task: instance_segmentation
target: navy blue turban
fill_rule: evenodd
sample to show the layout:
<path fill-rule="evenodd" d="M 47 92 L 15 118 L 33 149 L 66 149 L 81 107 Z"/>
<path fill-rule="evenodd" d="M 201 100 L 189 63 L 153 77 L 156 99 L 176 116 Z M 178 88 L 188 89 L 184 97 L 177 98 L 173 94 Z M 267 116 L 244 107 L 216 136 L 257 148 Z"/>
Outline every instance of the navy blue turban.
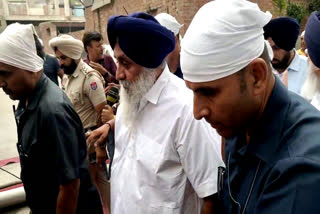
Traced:
<path fill-rule="evenodd" d="M 271 20 L 267 25 L 264 26 L 264 36 L 267 40 L 270 36 L 274 42 L 278 47 L 287 51 L 291 51 L 294 48 L 299 34 L 300 28 L 299 24 L 296 19 L 288 17 L 282 17 Z"/>
<path fill-rule="evenodd" d="M 320 68 L 320 13 L 319 11 L 317 12 L 313 12 L 310 16 L 307 25 L 306 24 L 305 37 L 304 37 L 307 47 L 309 56 L 314 65 Z"/>
<path fill-rule="evenodd" d="M 114 49 L 117 40 L 121 49 L 127 56 L 137 64 L 149 68 L 156 68 L 162 63 L 164 59 L 175 47 L 175 38 L 173 33 L 162 26 L 158 22 L 153 16 L 145 13 L 134 13 L 128 16 L 113 16 L 108 20 L 107 31 L 108 37 L 111 47 Z"/>

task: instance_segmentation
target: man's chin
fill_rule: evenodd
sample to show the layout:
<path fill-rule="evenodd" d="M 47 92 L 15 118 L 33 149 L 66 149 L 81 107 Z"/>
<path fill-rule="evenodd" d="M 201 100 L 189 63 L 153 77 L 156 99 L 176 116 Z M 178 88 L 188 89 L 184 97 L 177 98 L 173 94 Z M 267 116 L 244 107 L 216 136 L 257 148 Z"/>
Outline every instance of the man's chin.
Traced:
<path fill-rule="evenodd" d="M 234 132 L 232 130 L 223 128 L 215 128 L 218 134 L 223 137 L 226 138 L 230 138 L 235 136 Z"/>
<path fill-rule="evenodd" d="M 12 94 L 8 94 L 9 98 L 12 100 L 20 100 L 20 98 L 16 95 Z"/>
<path fill-rule="evenodd" d="M 278 67 L 279 63 L 278 61 L 272 61 L 271 63 L 274 68 Z"/>

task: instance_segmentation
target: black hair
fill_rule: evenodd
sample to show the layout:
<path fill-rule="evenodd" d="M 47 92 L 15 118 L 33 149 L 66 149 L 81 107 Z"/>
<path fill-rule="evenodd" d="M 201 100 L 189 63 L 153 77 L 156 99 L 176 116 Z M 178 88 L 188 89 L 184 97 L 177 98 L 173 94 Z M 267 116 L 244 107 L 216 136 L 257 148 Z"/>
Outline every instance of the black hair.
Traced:
<path fill-rule="evenodd" d="M 102 36 L 99 32 L 91 31 L 87 31 L 89 32 L 85 32 L 83 36 L 82 41 L 83 42 L 85 51 L 87 52 L 87 46 L 90 46 L 91 45 L 91 41 L 95 41 L 99 42 L 104 39 L 103 38 Z"/>
<path fill-rule="evenodd" d="M 44 50 L 43 52 L 43 47 L 38 38 L 35 34 L 33 34 L 35 42 L 36 49 L 37 53 L 37 55 L 43 59 L 44 59 L 45 55 Z"/>
<path fill-rule="evenodd" d="M 236 73 L 239 77 L 240 85 L 240 91 L 242 92 L 246 91 L 247 87 L 245 80 L 245 75 L 248 66 L 247 66 Z M 265 44 L 262 54 L 257 58 L 259 58 L 263 59 L 266 63 L 269 70 L 271 70 L 271 64 L 270 66 L 271 61 L 268 53 L 268 49 L 266 45 Z"/>

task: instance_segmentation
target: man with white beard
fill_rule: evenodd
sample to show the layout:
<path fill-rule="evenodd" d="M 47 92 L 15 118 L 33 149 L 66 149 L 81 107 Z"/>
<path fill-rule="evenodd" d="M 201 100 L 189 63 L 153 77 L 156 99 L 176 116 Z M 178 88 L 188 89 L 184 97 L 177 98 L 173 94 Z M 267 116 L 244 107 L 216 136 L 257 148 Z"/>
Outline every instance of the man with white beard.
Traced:
<path fill-rule="evenodd" d="M 308 75 L 302 89 L 301 95 L 308 100 L 312 102 L 310 103 L 315 106 L 320 111 L 320 11 L 312 13 L 309 19 L 306 27 L 305 38 L 309 56 L 308 63 L 309 63 L 308 68 Z"/>
<path fill-rule="evenodd" d="M 175 43 L 174 34 L 158 23 L 154 17 L 144 13 L 134 13 L 128 16 L 116 16 L 109 19 L 107 31 L 109 41 L 118 62 L 116 77 L 121 86 L 120 93 L 120 104 L 115 121 L 110 121 L 105 125 L 91 133 L 87 140 L 88 144 L 96 141 L 97 146 L 104 142 L 109 129 L 115 129 L 115 153 L 112 166 L 111 185 L 111 213 L 116 214 L 129 213 L 203 213 L 212 213 L 216 196 L 218 167 L 223 165 L 220 152 L 220 145 L 221 137 L 203 120 L 198 121 L 193 118 L 192 107 L 193 96 L 191 90 L 187 89 L 183 81 L 170 72 L 164 58 L 173 50 Z"/>

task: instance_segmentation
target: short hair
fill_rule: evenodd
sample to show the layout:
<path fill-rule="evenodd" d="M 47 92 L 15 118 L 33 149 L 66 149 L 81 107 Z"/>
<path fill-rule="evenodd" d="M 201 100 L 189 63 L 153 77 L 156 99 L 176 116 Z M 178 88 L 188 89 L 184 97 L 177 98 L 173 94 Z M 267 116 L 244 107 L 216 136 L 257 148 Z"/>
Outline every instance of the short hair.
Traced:
<path fill-rule="evenodd" d="M 43 59 L 45 58 L 45 54 L 43 50 L 43 47 L 37 36 L 34 34 L 33 34 L 35 42 L 36 50 L 37 51 L 37 55 Z"/>
<path fill-rule="evenodd" d="M 247 87 L 246 86 L 245 80 L 244 76 L 247 70 L 247 67 L 249 66 L 244 67 L 244 68 L 237 72 L 238 77 L 239 75 L 240 85 L 240 90 L 241 92 L 245 91 Z M 267 46 L 265 44 L 262 54 L 257 58 L 260 58 L 264 60 L 266 62 L 268 70 L 271 72 L 271 60 L 269 55 Z"/>
<path fill-rule="evenodd" d="M 91 45 L 91 41 L 95 41 L 99 42 L 99 41 L 103 40 L 103 39 L 102 35 L 98 32 L 92 31 L 87 31 L 89 32 L 85 32 L 83 36 L 82 41 L 83 42 L 85 51 L 87 52 L 87 46 L 90 46 Z"/>

